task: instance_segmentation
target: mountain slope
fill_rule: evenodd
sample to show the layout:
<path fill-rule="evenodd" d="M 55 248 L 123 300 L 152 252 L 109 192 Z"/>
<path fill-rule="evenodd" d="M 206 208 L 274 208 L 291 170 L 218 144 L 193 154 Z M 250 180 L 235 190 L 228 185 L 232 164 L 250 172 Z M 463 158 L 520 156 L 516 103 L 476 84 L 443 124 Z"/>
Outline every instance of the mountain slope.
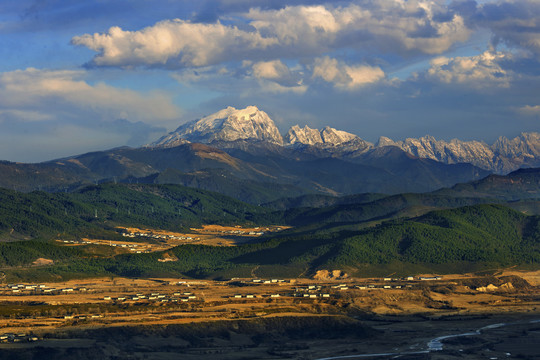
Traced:
<path fill-rule="evenodd" d="M 540 168 L 531 168 L 529 169 L 519 169 L 505 176 L 497 175 L 491 175 L 480 180 L 467 183 L 458 184 L 449 189 L 441 189 L 435 193 L 451 196 L 488 197 L 497 198 L 502 200 L 513 201 L 523 199 L 540 199 Z"/>
<path fill-rule="evenodd" d="M 287 211 L 285 217 L 286 221 L 297 226 L 303 226 L 316 223 L 320 224 L 343 223 L 359 223 L 377 220 L 401 217 L 411 217 L 426 213 L 433 210 L 460 207 L 485 203 L 493 203 L 499 201 L 493 198 L 457 197 L 427 193 L 421 194 L 408 193 L 389 196 L 371 201 L 364 201 L 356 203 L 348 203 L 318 208 L 298 208 Z"/>
<path fill-rule="evenodd" d="M 416 219 L 388 222 L 345 240 L 335 256 L 327 262 L 337 265 L 352 265 L 364 262 L 386 262 L 397 260 L 414 263 L 448 263 L 462 261 L 490 261 L 508 265 L 522 260 L 540 262 L 540 246 L 539 217 L 528 217 L 502 206 L 488 205 L 479 205 L 432 212 Z"/>
<path fill-rule="evenodd" d="M 374 150 L 353 159 L 334 157 L 325 149 L 306 145 L 290 148 L 266 142 L 252 143 L 244 139 L 233 142 L 218 142 L 224 145 L 222 150 L 204 144 L 188 143 L 172 147 L 121 148 L 98 152 L 94 152 L 68 158 L 37 164 L 0 163 L 0 186 L 24 191 L 43 190 L 49 191 L 72 190 L 84 185 L 106 181 L 127 182 L 147 182 L 152 181 L 177 183 L 222 192 L 252 203 L 268 202 L 280 197 L 314 193 L 337 195 L 372 192 L 380 193 L 421 192 L 430 191 L 457 183 L 478 179 L 486 175 L 484 171 L 465 164 L 448 165 L 429 160 L 408 157 L 398 149 L 391 151 Z M 264 194 L 264 184 L 274 184 L 268 187 L 285 193 Z M 243 191 L 234 191 L 233 186 L 244 184 Z M 222 178 L 215 181 L 208 176 L 213 173 Z"/>
<path fill-rule="evenodd" d="M 221 194 L 253 204 L 259 204 L 274 201 L 284 196 L 300 196 L 308 191 L 307 190 L 290 184 L 283 184 L 269 181 L 267 182 L 244 179 L 234 176 L 231 172 L 224 169 L 203 169 L 190 172 L 183 172 L 176 169 L 169 168 L 161 172 L 154 174 L 145 178 L 131 179 L 132 182 L 159 184 L 177 184 L 189 187 L 217 192 Z"/>
<path fill-rule="evenodd" d="M 115 225 L 132 226 L 145 226 L 175 230 L 204 223 L 223 223 L 236 224 L 254 221 L 261 223 L 273 219 L 268 210 L 250 205 L 220 194 L 176 185 L 126 184 L 105 184 L 87 186 L 70 193 L 59 193 L 53 194 L 42 192 L 23 193 L 0 188 L 0 240 L 26 239 L 64 235 L 69 236 L 87 236 L 91 234 L 105 234 L 109 237 L 115 233 L 110 231 Z"/>

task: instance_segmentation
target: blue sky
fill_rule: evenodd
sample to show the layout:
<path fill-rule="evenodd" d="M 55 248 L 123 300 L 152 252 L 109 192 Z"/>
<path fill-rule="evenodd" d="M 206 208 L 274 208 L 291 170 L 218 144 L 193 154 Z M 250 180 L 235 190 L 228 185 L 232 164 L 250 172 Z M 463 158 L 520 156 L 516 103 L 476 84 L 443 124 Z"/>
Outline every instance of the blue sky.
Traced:
<path fill-rule="evenodd" d="M 327 125 L 354 133 L 372 143 L 382 135 L 397 140 L 429 134 L 439 139 L 476 139 L 491 143 L 499 136 L 513 137 L 524 131 L 540 131 L 540 2 L 532 0 L 472 1 L 426 1 L 386 0 L 382 1 L 226 0 L 187 1 L 113 0 L 5 0 L 0 3 L 0 160 L 35 162 L 125 145 L 137 146 L 150 142 L 185 122 L 217 111 L 227 106 L 242 107 L 254 104 L 269 114 L 284 134 L 292 124 L 320 128 Z"/>

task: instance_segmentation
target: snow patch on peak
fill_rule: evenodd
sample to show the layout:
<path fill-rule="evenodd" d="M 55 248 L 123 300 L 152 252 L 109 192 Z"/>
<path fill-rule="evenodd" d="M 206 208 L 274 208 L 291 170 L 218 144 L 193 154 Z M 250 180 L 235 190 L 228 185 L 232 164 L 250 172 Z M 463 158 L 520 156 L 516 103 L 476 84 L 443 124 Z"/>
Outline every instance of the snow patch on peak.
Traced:
<path fill-rule="evenodd" d="M 330 144 L 337 145 L 351 141 L 360 138 L 356 135 L 343 131 L 332 128 L 328 126 L 321 131 L 321 136 L 324 143 Z"/>
<path fill-rule="evenodd" d="M 376 144 L 376 147 L 393 146 L 398 146 L 398 144 L 396 142 L 389 138 L 384 136 L 380 136 Z"/>
<path fill-rule="evenodd" d="M 164 136 L 163 136 L 155 142 L 144 147 L 158 147 L 171 148 L 190 143 L 191 142 L 179 136 L 180 135 L 174 132 L 172 132 L 168 134 Z"/>
<path fill-rule="evenodd" d="M 301 128 L 297 125 L 293 125 L 285 136 L 285 141 L 290 144 L 294 144 L 296 143 L 312 145 L 319 144 L 323 143 L 323 140 L 319 131 L 320 130 L 308 128 L 307 124 L 304 128 Z"/>

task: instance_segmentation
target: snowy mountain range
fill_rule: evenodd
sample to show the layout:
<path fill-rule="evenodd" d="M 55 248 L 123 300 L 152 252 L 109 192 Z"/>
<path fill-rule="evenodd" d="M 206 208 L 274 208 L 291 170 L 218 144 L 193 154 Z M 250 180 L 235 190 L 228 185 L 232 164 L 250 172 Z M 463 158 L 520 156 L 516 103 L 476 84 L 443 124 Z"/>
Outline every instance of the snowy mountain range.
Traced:
<path fill-rule="evenodd" d="M 280 199 L 310 194 L 337 196 L 366 193 L 391 194 L 428 192 L 486 178 L 494 171 L 505 172 L 518 167 L 540 167 L 539 152 L 540 137 L 538 133 L 522 134 L 514 139 L 501 138 L 491 147 L 482 142 L 438 141 L 431 137 L 398 141 L 382 138 L 374 145 L 353 134 L 328 127 L 321 129 L 293 126 L 283 137 L 269 116 L 255 107 L 251 106 L 240 110 L 231 107 L 181 126 L 152 144 L 138 148 L 122 147 L 101 151 L 96 151 L 41 163 L 29 164 L 0 161 L 0 187 L 27 192 L 38 190 L 54 192 L 75 190 L 90 184 L 109 182 L 176 184 L 218 192 L 256 205 Z M 537 182 L 523 178 L 521 199 L 524 192 L 537 198 Z M 529 193 L 526 186 L 531 185 L 534 191 Z M 512 187 L 519 186 L 511 179 Z M 467 194 L 475 193 L 467 189 Z"/>
<path fill-rule="evenodd" d="M 242 148 L 246 149 L 245 142 L 264 142 L 281 147 L 296 148 L 313 148 L 328 157 L 353 158 L 358 157 L 372 149 L 394 146 L 416 157 L 430 159 L 447 164 L 469 163 L 486 170 L 498 173 L 507 173 L 522 167 L 540 167 L 540 133 L 534 132 L 521 134 L 512 140 L 501 136 L 492 146 L 480 141 L 463 141 L 455 139 L 449 141 L 437 140 L 429 135 L 417 139 L 409 138 L 402 141 L 396 141 L 382 136 L 376 144 L 365 141 L 354 134 L 332 128 L 328 126 L 321 130 L 296 125 L 290 128 L 283 137 L 274 122 L 266 113 L 255 106 L 249 106 L 244 109 L 227 108 L 205 117 L 187 123 L 148 146 L 165 148 L 173 147 L 192 142 L 208 144 L 223 148 L 233 148 L 235 142 L 242 142 Z"/>
<path fill-rule="evenodd" d="M 484 169 L 500 173 L 508 173 L 522 167 L 538 167 L 540 163 L 540 133 L 533 132 L 529 133 L 522 133 L 513 139 L 509 139 L 501 136 L 492 146 L 480 141 L 463 141 L 456 139 L 449 141 L 437 140 L 431 136 L 425 136 L 418 139 L 410 138 L 395 142 L 387 138 L 381 138 L 376 146 L 396 146 L 409 153 L 418 157 L 434 159 L 448 164 L 457 163 L 470 163 Z"/>

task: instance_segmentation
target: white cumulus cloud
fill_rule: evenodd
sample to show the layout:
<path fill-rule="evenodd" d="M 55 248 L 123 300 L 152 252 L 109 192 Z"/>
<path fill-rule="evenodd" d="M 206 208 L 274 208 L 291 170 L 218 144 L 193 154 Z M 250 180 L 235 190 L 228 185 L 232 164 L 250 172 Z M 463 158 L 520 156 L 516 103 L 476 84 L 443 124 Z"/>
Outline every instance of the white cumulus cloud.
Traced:
<path fill-rule="evenodd" d="M 347 47 L 368 48 L 398 53 L 407 52 L 416 52 L 428 54 L 438 54 L 450 48 L 454 43 L 467 40 L 471 33 L 460 15 L 451 13 L 447 8 L 433 1 L 411 1 L 390 0 L 386 1 L 370 1 L 359 4 L 353 3 L 347 6 L 334 8 L 326 6 L 299 6 L 270 11 L 253 9 L 246 16 L 253 20 L 250 24 L 263 34 L 270 34 L 278 39 L 281 46 L 291 46 L 291 51 L 313 53 L 319 53 L 323 50 Z M 439 14 L 448 14 L 445 18 Z"/>
<path fill-rule="evenodd" d="M 441 57 L 436 58 L 431 61 L 431 66 L 427 73 L 428 77 L 448 84 L 452 83 L 465 84 L 470 86 L 479 88 L 495 86 L 507 87 L 511 78 L 510 74 L 500 66 L 499 62 L 511 56 L 508 54 L 497 52 L 487 51 L 479 55 L 467 57 L 457 57 L 453 58 Z"/>
<path fill-rule="evenodd" d="M 335 87 L 344 90 L 353 90 L 363 86 L 381 81 L 385 78 L 384 72 L 378 67 L 364 65 L 350 66 L 330 57 L 316 58 L 313 67 L 313 78 L 320 78 L 327 82 L 334 84 Z"/>
<path fill-rule="evenodd" d="M 72 38 L 72 44 L 85 46 L 100 53 L 93 60 L 93 64 L 99 66 L 117 66 L 126 67 L 143 65 L 176 68 L 207 66 L 231 59 L 236 59 L 240 56 L 247 56 L 250 52 L 262 50 L 276 43 L 275 39 L 262 37 L 259 33 L 241 30 L 233 26 L 227 26 L 220 23 L 212 24 L 201 24 L 178 19 L 163 21 L 138 31 L 125 31 L 118 27 L 111 27 L 107 33 L 97 34 L 87 34 Z"/>
<path fill-rule="evenodd" d="M 283 92 L 292 91 L 301 93 L 306 91 L 308 87 L 303 84 L 303 71 L 293 71 L 285 64 L 279 60 L 272 60 L 270 61 L 258 62 L 252 65 L 252 74 L 255 78 L 263 80 L 262 84 L 273 92 Z"/>
<path fill-rule="evenodd" d="M 107 33 L 86 34 L 72 38 L 72 44 L 83 46 L 98 52 L 91 63 L 96 66 L 108 66 L 131 67 L 143 66 L 179 69 L 189 67 L 201 67 L 233 61 L 251 60 L 255 62 L 272 60 L 283 57 L 296 58 L 307 56 L 320 56 L 337 49 L 353 49 L 366 52 L 380 51 L 399 54 L 409 53 L 438 54 L 450 48 L 453 44 L 467 40 L 471 33 L 461 16 L 452 12 L 439 2 L 424 0 L 388 0 L 354 3 L 338 7 L 330 5 L 306 6 L 287 6 L 278 10 L 251 9 L 246 13 L 238 15 L 239 25 L 218 22 L 211 24 L 195 23 L 183 20 L 166 20 L 136 31 L 128 31 L 112 26 Z"/>
<path fill-rule="evenodd" d="M 276 80 L 287 78 L 291 76 L 289 69 L 286 65 L 279 60 L 274 60 L 270 61 L 264 62 L 259 62 L 253 65 L 253 73 L 255 77 Z"/>

